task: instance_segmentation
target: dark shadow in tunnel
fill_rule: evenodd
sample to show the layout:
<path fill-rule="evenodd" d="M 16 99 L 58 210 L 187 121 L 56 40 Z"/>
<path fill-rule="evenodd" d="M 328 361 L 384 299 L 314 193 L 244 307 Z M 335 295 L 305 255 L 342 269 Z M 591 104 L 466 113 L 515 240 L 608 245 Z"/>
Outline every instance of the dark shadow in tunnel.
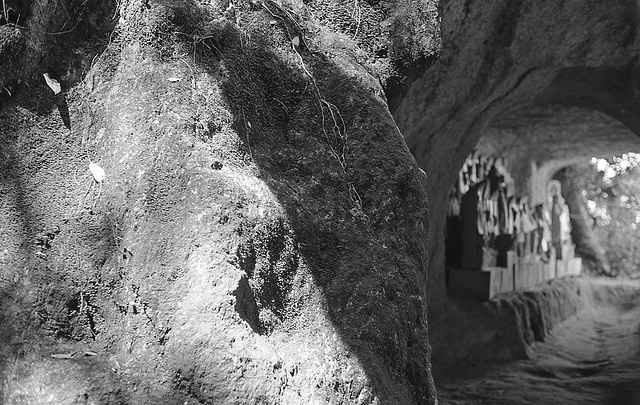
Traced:
<path fill-rule="evenodd" d="M 631 405 L 636 404 L 640 404 L 640 388 L 638 388 L 639 381 L 624 384 L 621 386 L 616 386 L 615 388 L 611 389 L 609 394 L 605 396 L 603 400 L 602 405 L 616 405 L 627 404 Z"/>
<path fill-rule="evenodd" d="M 287 221 L 295 232 L 297 249 L 326 300 L 328 315 L 343 341 L 363 367 L 381 404 L 395 404 L 408 389 L 416 404 L 435 403 L 435 398 L 430 371 L 425 302 L 426 241 L 415 240 L 414 234 L 426 234 L 426 197 L 418 169 L 412 161 L 384 101 L 362 83 L 320 52 L 310 51 L 294 21 L 273 2 L 266 2 L 263 18 L 253 26 L 260 34 L 245 33 L 232 23 L 214 25 L 196 49 L 196 64 L 213 76 L 220 76 L 223 96 L 234 116 L 233 127 L 245 144 L 246 151 L 259 167 L 259 177 L 266 182 L 286 211 Z M 266 289 L 254 292 L 257 305 L 284 320 L 300 303 L 288 296 L 291 281 L 300 264 L 293 263 L 294 268 L 278 275 L 277 287 L 268 288 L 269 280 L 261 280 Z M 192 14 L 193 4 L 171 8 L 171 30 L 191 32 L 198 17 Z M 295 51 L 284 55 L 275 53 L 267 38 L 274 38 L 273 18 Z M 270 325 L 263 324 L 254 316 L 249 316 L 253 329 L 262 334 L 270 334 Z M 252 273 L 250 254 L 242 253 L 240 263 L 250 278 Z M 283 241 L 275 240 L 271 250 L 279 257 Z M 354 400 L 359 394 L 348 392 Z M 349 390 L 345 386 L 333 390 Z"/>
<path fill-rule="evenodd" d="M 536 97 L 535 102 L 541 104 L 552 103 L 596 109 L 620 121 L 635 133 L 640 135 L 640 100 L 637 95 L 640 90 L 640 76 L 636 68 L 620 69 L 612 67 L 568 67 L 561 70 L 548 87 L 540 95 Z"/>

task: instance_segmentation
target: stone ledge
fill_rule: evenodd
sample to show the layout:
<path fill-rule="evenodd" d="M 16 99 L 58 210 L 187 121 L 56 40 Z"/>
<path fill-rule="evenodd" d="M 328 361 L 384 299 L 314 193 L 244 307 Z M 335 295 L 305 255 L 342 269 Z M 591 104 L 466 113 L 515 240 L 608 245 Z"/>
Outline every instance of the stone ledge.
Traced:
<path fill-rule="evenodd" d="M 445 310 L 447 314 L 446 331 L 437 331 L 432 339 L 434 365 L 446 365 L 456 361 L 497 362 L 530 357 L 532 345 L 537 341 L 542 341 L 551 333 L 554 328 L 569 318 L 593 306 L 621 302 L 626 298 L 640 293 L 640 283 L 585 277 L 570 277 L 534 287 L 526 291 L 515 291 L 499 295 L 490 301 L 479 304 L 461 297 L 447 301 Z M 444 335 L 446 339 L 437 339 Z"/>

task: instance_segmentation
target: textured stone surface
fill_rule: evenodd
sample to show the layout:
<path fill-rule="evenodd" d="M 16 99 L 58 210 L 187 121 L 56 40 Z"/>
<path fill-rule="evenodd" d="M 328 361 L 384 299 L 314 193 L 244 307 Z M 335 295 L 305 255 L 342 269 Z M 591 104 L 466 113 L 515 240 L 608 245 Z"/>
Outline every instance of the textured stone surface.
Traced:
<path fill-rule="evenodd" d="M 263 404 L 337 403 L 348 404 L 435 404 L 426 321 L 427 209 L 425 175 L 417 166 L 391 116 L 380 86 L 381 79 L 402 79 L 402 62 L 427 58 L 438 50 L 435 2 L 379 3 L 389 15 L 376 14 L 376 22 L 388 28 L 372 37 L 363 24 L 357 33 L 394 47 L 377 55 L 349 31 L 358 20 L 340 32 L 330 16 L 316 21 L 306 4 L 140 0 L 121 2 L 115 31 L 102 33 L 110 42 L 94 53 L 80 46 L 86 38 L 68 36 L 54 67 L 71 69 L 53 76 L 62 82 L 70 120 L 68 131 L 40 74 L 24 75 L 25 84 L 7 98 L 0 114 L 0 226 L 2 232 L 2 323 L 13 327 L 2 330 L 0 352 L 3 360 L 19 358 L 12 368 L 4 368 L 5 400 L 39 404 L 49 394 L 63 402 Z M 75 370 L 65 377 L 63 363 L 56 360 L 47 373 L 41 368 L 50 354 L 67 355 Z M 105 169 L 106 179 L 99 185 L 87 170 L 90 161 Z M 88 341 L 97 361 L 84 358 L 80 340 Z M 42 375 L 43 379 L 23 379 L 23 375 Z M 34 7 L 51 3 L 36 0 Z M 68 65 L 77 56 L 81 63 Z"/>

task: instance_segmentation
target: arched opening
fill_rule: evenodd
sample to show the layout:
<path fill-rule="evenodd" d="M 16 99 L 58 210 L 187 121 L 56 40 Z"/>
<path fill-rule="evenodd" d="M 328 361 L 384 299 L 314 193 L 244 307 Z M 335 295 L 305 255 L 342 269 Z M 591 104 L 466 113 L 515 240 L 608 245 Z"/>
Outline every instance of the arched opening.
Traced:
<path fill-rule="evenodd" d="M 499 293 L 534 285 L 542 281 L 580 273 L 580 258 L 575 258 L 569 218 L 573 214 L 575 223 L 580 212 L 570 213 L 562 195 L 561 184 L 552 178 L 561 169 L 576 162 L 589 160 L 591 156 L 607 157 L 638 149 L 638 138 L 622 123 L 597 110 L 553 104 L 543 104 L 521 109 L 504 115 L 490 124 L 474 150 L 466 159 L 450 192 L 445 224 L 446 284 L 450 291 L 465 292 L 485 301 Z M 552 195 L 558 196 L 555 203 Z M 456 281 L 451 283 L 451 274 Z M 493 182 L 493 187 L 485 187 Z"/>
<path fill-rule="evenodd" d="M 393 113 L 411 151 L 427 174 L 430 209 L 429 250 L 429 328 L 436 374 L 439 363 L 466 356 L 493 357 L 525 356 L 521 350 L 510 351 L 498 335 L 516 334 L 494 313 L 513 309 L 487 307 L 469 314 L 468 307 L 452 304 L 447 295 L 445 230 L 450 191 L 468 157 L 474 149 L 482 152 L 482 156 L 504 159 L 513 178 L 516 196 L 539 194 L 558 170 L 578 160 L 633 151 L 638 145 L 638 127 L 634 120 L 638 107 L 633 99 L 638 87 L 636 49 L 633 45 L 637 34 L 637 5 L 627 2 L 595 3 L 587 12 L 576 4 L 562 3 L 546 5 L 523 2 L 467 3 L 443 2 L 442 21 L 443 50 L 440 58 L 419 80 L 415 81 L 404 100 Z M 486 330 L 501 330 L 497 333 L 475 332 L 475 327 Z"/>
<path fill-rule="evenodd" d="M 532 103 L 516 110 L 508 110 L 488 123 L 472 152 L 465 158 L 449 190 L 446 210 L 441 211 L 442 219 L 432 218 L 432 224 L 442 224 L 442 232 L 445 276 L 431 284 L 432 291 L 443 287 L 448 324 L 458 322 L 466 324 L 480 313 L 481 302 L 511 291 L 525 291 L 551 280 L 582 273 L 584 252 L 575 253 L 576 247 L 571 232 L 571 222 L 575 223 L 580 212 L 572 212 L 564 200 L 561 183 L 556 176 L 562 169 L 578 162 L 587 162 L 593 157 L 608 157 L 640 149 L 640 138 L 622 122 L 597 109 L 553 103 L 549 105 L 544 94 Z M 494 357 L 518 355 L 496 346 L 510 343 L 497 337 L 498 331 L 486 345 L 496 345 L 495 349 L 475 352 L 473 348 L 465 355 Z M 479 335 L 499 327 L 500 319 L 488 316 L 484 325 L 478 323 Z M 455 335 L 440 329 L 432 333 L 434 347 L 446 340 L 451 342 Z M 585 263 L 590 270 L 594 271 L 592 260 L 587 256 Z M 461 346 L 457 342 L 450 345 L 459 350 Z M 467 345 L 472 346 L 478 343 L 469 339 Z M 438 335 L 444 332 L 445 340 Z M 540 340 L 547 332 L 541 332 Z"/>

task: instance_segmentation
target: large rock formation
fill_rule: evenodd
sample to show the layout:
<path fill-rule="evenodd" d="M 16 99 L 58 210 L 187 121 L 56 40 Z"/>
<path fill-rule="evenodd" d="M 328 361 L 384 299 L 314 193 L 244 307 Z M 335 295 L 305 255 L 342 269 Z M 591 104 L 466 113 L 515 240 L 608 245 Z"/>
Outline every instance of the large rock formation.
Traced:
<path fill-rule="evenodd" d="M 390 114 L 380 81 L 401 91 L 415 67 L 433 58 L 439 43 L 436 8 L 433 2 L 362 3 L 316 2 L 216 2 L 145 0 L 114 2 L 67 0 L 6 1 L 8 17 L 0 28 L 3 104 L 0 114 L 0 198 L 2 322 L 1 356 L 5 403 L 135 403 L 298 404 L 302 403 L 435 404 L 426 321 L 427 213 L 425 175 L 416 164 Z M 63 92 L 55 97 L 43 79 L 43 73 L 60 82 Z"/>

